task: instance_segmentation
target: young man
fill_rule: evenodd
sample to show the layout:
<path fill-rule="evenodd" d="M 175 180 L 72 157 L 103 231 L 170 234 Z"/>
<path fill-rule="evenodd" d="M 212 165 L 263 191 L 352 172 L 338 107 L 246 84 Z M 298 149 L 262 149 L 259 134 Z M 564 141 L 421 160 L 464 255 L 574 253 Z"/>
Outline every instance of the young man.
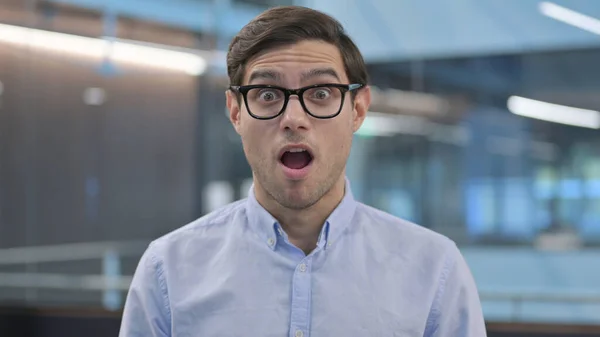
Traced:
<path fill-rule="evenodd" d="M 371 100 L 366 69 L 360 52 L 336 21 L 323 13 L 300 7 L 279 7 L 266 11 L 243 28 L 230 44 L 227 60 L 231 87 L 225 94 L 232 124 L 241 137 L 245 154 L 253 172 L 254 184 L 248 198 L 220 209 L 151 243 L 141 260 L 133 280 L 124 311 L 120 336 L 199 336 L 288 336 L 301 337 L 376 336 L 481 337 L 486 335 L 477 290 L 467 266 L 455 244 L 447 238 L 369 207 L 354 200 L 344 172 L 353 136 L 364 120 Z"/>

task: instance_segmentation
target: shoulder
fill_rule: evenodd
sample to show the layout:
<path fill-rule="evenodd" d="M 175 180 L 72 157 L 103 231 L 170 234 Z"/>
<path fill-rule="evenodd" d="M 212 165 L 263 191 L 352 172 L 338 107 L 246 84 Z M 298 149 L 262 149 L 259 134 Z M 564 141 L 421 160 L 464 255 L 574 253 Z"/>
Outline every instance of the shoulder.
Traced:
<path fill-rule="evenodd" d="M 442 287 L 449 279 L 468 276 L 468 268 L 456 243 L 446 236 L 427 228 L 366 205 L 359 204 L 355 218 L 360 237 L 367 238 L 367 244 L 373 248 L 369 251 L 377 255 L 376 259 L 384 261 L 390 270 L 397 270 L 405 274 L 409 271 L 413 280 L 423 285 L 429 284 L 431 290 L 441 291 Z"/>
<path fill-rule="evenodd" d="M 187 246 L 206 246 L 207 243 L 225 240 L 227 234 L 230 228 L 241 221 L 245 220 L 245 212 L 246 198 L 222 207 L 195 220 L 152 241 L 148 249 L 157 255 L 164 255 Z"/>
<path fill-rule="evenodd" d="M 454 241 L 443 235 L 425 227 L 406 220 L 364 204 L 358 202 L 356 218 L 362 231 L 373 240 L 376 240 L 379 245 L 383 245 L 387 252 L 413 256 L 416 259 L 422 260 L 439 261 L 456 259 L 458 250 Z"/>

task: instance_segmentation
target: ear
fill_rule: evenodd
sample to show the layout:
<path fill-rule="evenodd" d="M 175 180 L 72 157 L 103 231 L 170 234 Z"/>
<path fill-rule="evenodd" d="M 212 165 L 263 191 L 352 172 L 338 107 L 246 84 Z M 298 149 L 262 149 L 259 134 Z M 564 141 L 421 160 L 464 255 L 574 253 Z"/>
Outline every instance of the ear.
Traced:
<path fill-rule="evenodd" d="M 362 125 L 370 106 L 371 102 L 371 91 L 369 86 L 360 89 L 355 98 L 354 103 L 354 111 L 353 128 L 353 132 L 358 131 Z"/>
<path fill-rule="evenodd" d="M 230 90 L 226 90 L 226 104 L 229 111 L 229 118 L 234 128 L 239 135 L 240 133 L 241 113 L 240 104 L 238 104 L 238 99 L 236 94 Z"/>

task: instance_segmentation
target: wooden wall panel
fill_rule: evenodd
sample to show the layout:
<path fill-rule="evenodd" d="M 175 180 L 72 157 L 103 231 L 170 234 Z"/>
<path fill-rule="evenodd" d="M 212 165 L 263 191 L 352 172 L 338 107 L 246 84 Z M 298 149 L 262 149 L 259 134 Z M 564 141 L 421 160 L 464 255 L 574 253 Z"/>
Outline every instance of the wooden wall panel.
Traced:
<path fill-rule="evenodd" d="M 152 238 L 184 224 L 197 216 L 193 214 L 195 180 L 198 173 L 194 166 L 195 142 L 198 110 L 197 97 L 197 79 L 186 75 L 131 67 L 119 69 L 125 72 L 112 76 L 103 76 L 89 60 L 22 49 L 0 43 L 0 81 L 5 85 L 0 108 L 0 248 L 4 247 L 86 241 Z M 84 90 L 90 87 L 102 87 L 107 93 L 107 102 L 100 106 L 87 106 L 82 99 Z"/>

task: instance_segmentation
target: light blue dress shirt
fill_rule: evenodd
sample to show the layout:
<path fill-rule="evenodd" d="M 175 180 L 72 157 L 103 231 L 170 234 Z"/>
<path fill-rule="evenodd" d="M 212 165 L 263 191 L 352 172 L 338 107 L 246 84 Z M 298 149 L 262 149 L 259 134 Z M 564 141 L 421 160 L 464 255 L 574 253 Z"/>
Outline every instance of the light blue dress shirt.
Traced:
<path fill-rule="evenodd" d="M 308 255 L 291 244 L 279 224 L 256 200 L 251 189 L 247 199 L 228 205 L 152 242 L 143 256 L 135 273 L 125 305 L 120 337 L 142 336 L 205 337 L 221 336 L 292 337 L 392 336 L 413 337 L 485 337 L 486 333 L 477 290 L 468 267 L 454 242 L 443 236 L 355 201 L 347 181 L 345 197 L 324 224 L 316 249 Z"/>

